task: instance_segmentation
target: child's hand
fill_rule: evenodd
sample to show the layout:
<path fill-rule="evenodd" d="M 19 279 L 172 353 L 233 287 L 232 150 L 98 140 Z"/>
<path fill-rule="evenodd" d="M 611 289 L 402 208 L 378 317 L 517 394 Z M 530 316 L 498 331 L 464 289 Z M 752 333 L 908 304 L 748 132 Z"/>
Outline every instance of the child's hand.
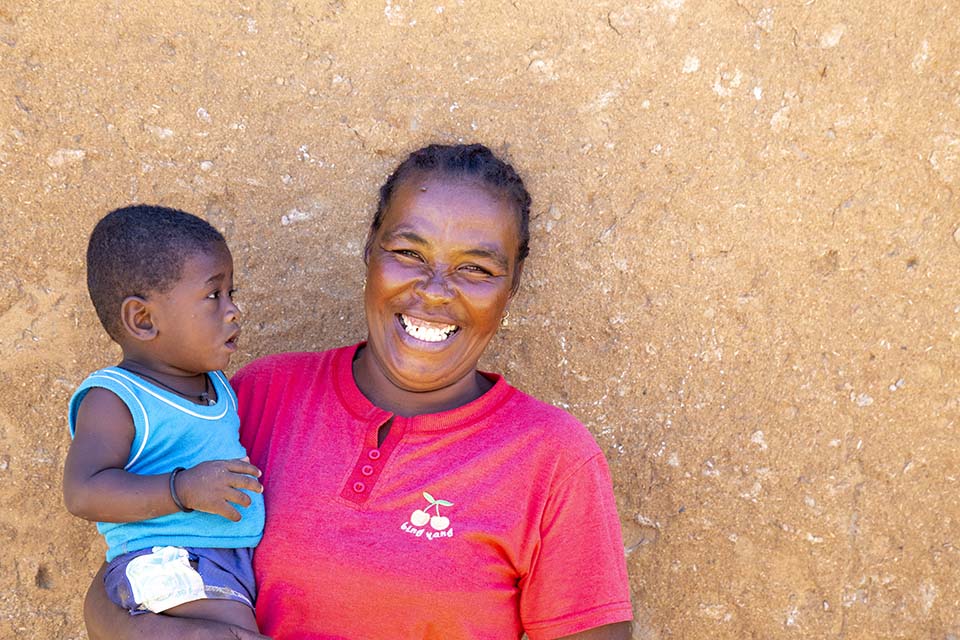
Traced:
<path fill-rule="evenodd" d="M 262 493 L 263 487 L 257 479 L 261 474 L 260 470 L 249 462 L 249 458 L 240 459 L 207 461 L 180 472 L 175 479 L 175 487 L 177 495 L 186 508 L 220 515 L 232 521 L 239 521 L 242 517 L 232 503 L 246 507 L 251 503 L 251 497 L 239 489 Z"/>

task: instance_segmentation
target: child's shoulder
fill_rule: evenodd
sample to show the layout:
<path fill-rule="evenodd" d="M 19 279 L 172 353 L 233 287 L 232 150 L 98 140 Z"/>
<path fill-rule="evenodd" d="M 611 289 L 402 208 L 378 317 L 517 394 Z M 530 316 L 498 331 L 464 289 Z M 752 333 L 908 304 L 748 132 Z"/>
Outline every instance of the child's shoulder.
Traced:
<path fill-rule="evenodd" d="M 82 399 L 91 391 L 95 389 L 104 389 L 116 392 L 129 386 L 128 374 L 117 367 L 110 366 L 93 371 L 86 376 L 77 387 L 73 395 L 74 399 Z"/>
<path fill-rule="evenodd" d="M 116 366 L 108 366 L 93 371 L 88 374 L 84 380 L 85 382 L 105 376 L 114 376 L 122 374 L 125 371 Z"/>
<path fill-rule="evenodd" d="M 102 389 L 109 390 L 123 399 L 128 400 L 139 394 L 138 390 L 144 386 L 142 381 L 135 375 L 126 370 L 116 366 L 109 366 L 92 372 L 79 384 L 73 395 L 72 402 L 82 400 L 92 389 Z"/>
<path fill-rule="evenodd" d="M 122 417 L 129 423 L 130 413 L 128 405 L 120 395 L 109 389 L 100 387 L 95 387 L 88 390 L 78 402 L 76 411 L 78 416 L 101 418 L 106 417 Z"/>
<path fill-rule="evenodd" d="M 121 370 L 113 366 L 91 372 L 80 384 L 71 397 L 68 416 L 71 435 L 74 433 L 81 409 L 85 418 L 95 417 L 98 421 L 102 418 L 119 417 L 130 419 L 129 402 L 133 395 L 132 387 Z"/>

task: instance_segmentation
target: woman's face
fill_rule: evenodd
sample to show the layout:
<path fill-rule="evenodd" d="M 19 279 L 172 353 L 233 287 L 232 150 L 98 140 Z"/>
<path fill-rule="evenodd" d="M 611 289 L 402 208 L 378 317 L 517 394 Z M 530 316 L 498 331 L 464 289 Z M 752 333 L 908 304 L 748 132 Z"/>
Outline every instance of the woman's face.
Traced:
<path fill-rule="evenodd" d="M 415 174 L 396 186 L 380 227 L 368 245 L 365 308 L 369 331 L 368 348 L 378 368 L 392 384 L 403 390 L 423 392 L 442 389 L 471 378 L 480 357 L 497 328 L 511 296 L 514 277 L 519 277 L 518 252 L 518 226 L 512 206 L 475 181 Z"/>

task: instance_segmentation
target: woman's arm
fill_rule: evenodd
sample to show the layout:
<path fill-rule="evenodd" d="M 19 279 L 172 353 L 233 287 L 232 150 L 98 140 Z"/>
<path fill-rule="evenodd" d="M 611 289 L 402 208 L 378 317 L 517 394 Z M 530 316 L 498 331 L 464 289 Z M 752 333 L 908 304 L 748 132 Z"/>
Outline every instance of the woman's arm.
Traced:
<path fill-rule="evenodd" d="M 541 517 L 539 545 L 532 563 L 532 570 L 525 575 L 520 598 L 520 612 L 531 637 L 557 637 L 599 640 L 622 640 L 630 637 L 630 621 L 633 616 L 622 539 L 610 477 L 603 454 L 598 451 L 553 486 Z"/>
<path fill-rule="evenodd" d="M 270 640 L 266 636 L 234 626 L 205 620 L 166 616 L 151 613 L 133 616 L 110 601 L 107 597 L 103 584 L 103 576 L 107 565 L 104 564 L 94 578 L 88 590 L 84 603 L 84 617 L 88 635 L 90 640 Z"/>
<path fill-rule="evenodd" d="M 630 640 L 632 626 L 632 622 L 622 622 L 602 626 L 567 636 L 559 640 Z"/>

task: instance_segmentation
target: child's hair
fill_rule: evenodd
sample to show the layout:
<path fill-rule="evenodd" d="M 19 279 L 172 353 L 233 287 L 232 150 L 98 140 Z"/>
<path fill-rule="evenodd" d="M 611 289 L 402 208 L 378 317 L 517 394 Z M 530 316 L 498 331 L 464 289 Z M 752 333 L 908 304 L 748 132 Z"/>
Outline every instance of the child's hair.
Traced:
<path fill-rule="evenodd" d="M 381 225 L 394 190 L 408 176 L 418 174 L 437 174 L 457 178 L 474 178 L 510 202 L 515 208 L 519 230 L 518 263 L 523 261 L 529 253 L 529 215 L 531 198 L 520 177 L 511 165 L 501 160 L 487 147 L 481 144 L 469 144 L 447 145 L 433 144 L 414 151 L 399 165 L 380 188 L 378 208 L 371 224 L 369 237 L 372 238 Z"/>
<path fill-rule="evenodd" d="M 120 313 L 123 300 L 129 296 L 146 296 L 151 293 L 163 293 L 172 288 L 180 277 L 183 265 L 190 256 L 210 249 L 219 242 L 225 244 L 224 236 L 207 222 L 191 214 L 173 208 L 145 205 L 134 205 L 117 209 L 109 213 L 97 223 L 90 236 L 87 252 L 87 283 L 89 294 L 101 323 L 112 339 L 119 342 L 122 335 Z"/>

